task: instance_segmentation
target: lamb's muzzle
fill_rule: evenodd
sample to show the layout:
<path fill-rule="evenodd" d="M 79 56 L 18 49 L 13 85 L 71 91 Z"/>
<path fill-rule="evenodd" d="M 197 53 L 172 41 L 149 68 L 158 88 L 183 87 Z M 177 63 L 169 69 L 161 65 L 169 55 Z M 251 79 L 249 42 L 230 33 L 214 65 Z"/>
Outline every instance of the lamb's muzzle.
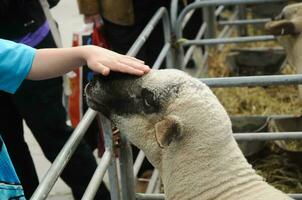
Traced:
<path fill-rule="evenodd" d="M 114 122 L 121 132 L 127 134 L 130 141 L 144 151 L 150 162 L 160 171 L 164 184 L 166 199 L 171 200 L 201 199 L 206 200 L 214 199 L 233 200 L 283 200 L 291 198 L 265 183 L 255 172 L 247 162 L 233 137 L 230 120 L 226 112 L 216 97 L 206 85 L 182 72 L 177 70 L 153 70 L 143 77 L 136 77 L 125 75 L 114 75 L 112 79 L 110 77 L 105 79 L 99 78 L 89 85 L 86 90 L 88 104 L 94 109 L 104 113 Z"/>

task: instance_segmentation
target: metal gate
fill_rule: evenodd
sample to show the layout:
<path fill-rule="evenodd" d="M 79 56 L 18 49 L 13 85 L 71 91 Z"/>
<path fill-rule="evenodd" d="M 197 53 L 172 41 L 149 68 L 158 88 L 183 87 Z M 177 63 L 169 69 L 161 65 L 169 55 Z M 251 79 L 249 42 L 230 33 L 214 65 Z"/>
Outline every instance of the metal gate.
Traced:
<path fill-rule="evenodd" d="M 152 32 L 155 26 L 162 20 L 163 26 L 165 43 L 152 68 L 157 70 L 165 59 L 167 68 L 173 68 L 184 69 L 192 55 L 193 50 L 196 46 L 223 45 L 221 44 L 275 40 L 275 37 L 270 35 L 237 37 L 229 37 L 229 32 L 232 26 L 247 24 L 255 24 L 267 22 L 270 19 L 258 19 L 248 20 L 244 18 L 245 5 L 258 3 L 281 2 L 285 0 L 200 0 L 188 5 L 179 14 L 178 7 L 178 0 L 172 0 L 171 4 L 170 17 L 166 8 L 160 8 L 154 15 L 127 54 L 132 56 L 136 55 Z M 111 133 L 111 122 L 99 113 L 89 109 L 55 160 L 30 200 L 40 200 L 45 199 L 60 175 L 78 145 L 91 122 L 96 117 L 102 124 L 105 141 L 105 151 L 91 180 L 82 199 L 87 200 L 93 199 L 107 169 L 109 176 L 111 196 L 112 200 L 156 199 L 164 199 L 164 194 L 153 194 L 159 175 L 157 170 L 154 171 L 148 186 L 146 194 L 136 194 L 134 190 L 135 178 L 142 163 L 144 156 L 143 152 L 140 152 L 134 164 L 132 162 L 132 155 L 129 143 L 125 136 L 121 134 L 120 158 L 118 163 L 114 157 Z M 256 86 L 279 85 L 302 84 L 302 75 L 272 75 L 268 76 L 237 77 L 227 78 L 204 78 L 199 80 L 202 81 L 210 87 L 237 87 Z M 234 133 L 234 136 L 237 141 L 254 141 L 277 140 L 302 139 L 302 132 L 282 132 L 278 133 Z M 188 19 L 187 15 L 200 7 L 203 11 L 204 22 L 200 28 L 194 40 L 186 40 L 183 36 L 182 31 Z M 236 9 L 229 21 L 216 21 L 215 19 L 223 10 L 225 6 L 236 6 Z M 205 48 L 202 57 L 204 65 L 206 65 L 208 54 L 207 48 Z M 217 37 L 214 28 L 217 24 L 224 27 Z M 296 199 L 302 199 L 302 194 L 290 194 L 290 196 Z M 244 35 L 244 29 L 239 29 L 240 35 Z M 190 46 L 185 53 L 184 46 Z"/>

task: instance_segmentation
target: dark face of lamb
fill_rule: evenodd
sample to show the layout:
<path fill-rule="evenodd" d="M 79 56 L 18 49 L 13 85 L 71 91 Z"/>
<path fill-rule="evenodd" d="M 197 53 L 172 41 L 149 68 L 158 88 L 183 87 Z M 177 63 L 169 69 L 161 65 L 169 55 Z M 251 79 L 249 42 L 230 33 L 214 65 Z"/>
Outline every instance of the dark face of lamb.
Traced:
<path fill-rule="evenodd" d="M 102 113 L 112 120 L 122 133 L 127 135 L 128 139 L 136 146 L 144 151 L 148 159 L 156 168 L 160 169 L 161 165 L 162 157 L 169 154 L 174 155 L 182 148 L 192 148 L 193 144 L 199 147 L 199 142 L 196 141 L 202 140 L 210 146 L 225 137 L 221 135 L 226 128 L 231 130 L 229 119 L 225 111 L 215 96 L 208 87 L 198 80 L 193 78 L 181 71 L 180 70 L 153 70 L 147 74 L 141 77 L 132 76 L 124 74 L 112 73 L 107 77 L 96 77 L 94 81 L 88 84 L 86 88 L 86 93 L 88 105 L 93 109 Z M 216 133 L 210 137 L 207 136 L 209 129 Z"/>
<path fill-rule="evenodd" d="M 111 118 L 115 115 L 124 116 L 135 115 L 139 114 L 142 115 L 146 115 L 155 113 L 159 113 L 163 108 L 163 102 L 168 98 L 164 95 L 167 93 L 163 93 L 156 88 L 148 87 L 143 84 L 143 78 L 126 74 L 118 73 L 111 72 L 109 76 L 96 76 L 93 81 L 88 84 L 86 88 L 87 100 L 88 105 L 93 109 L 98 111 L 102 113 L 109 118 Z M 173 87 L 172 85 L 167 87 Z"/>
<path fill-rule="evenodd" d="M 180 128 L 177 118 L 168 114 L 170 105 L 178 98 L 180 91 L 184 83 L 191 79 L 187 74 L 177 70 L 154 70 L 141 77 L 133 76 L 125 74 L 111 72 L 108 77 L 98 76 L 86 86 L 87 104 L 93 109 L 102 113 L 114 122 L 121 132 L 126 134 L 132 143 L 144 150 L 148 158 L 148 153 L 152 154 L 149 159 L 155 166 L 160 154 L 159 149 L 171 143 L 172 139 L 178 137 L 177 134 Z"/>

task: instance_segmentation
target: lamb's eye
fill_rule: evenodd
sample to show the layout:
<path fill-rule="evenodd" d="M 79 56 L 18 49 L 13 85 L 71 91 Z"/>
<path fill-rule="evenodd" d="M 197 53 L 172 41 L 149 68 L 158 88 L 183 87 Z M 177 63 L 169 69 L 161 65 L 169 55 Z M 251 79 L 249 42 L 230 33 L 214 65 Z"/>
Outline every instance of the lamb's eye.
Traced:
<path fill-rule="evenodd" d="M 141 92 L 142 102 L 142 103 L 144 110 L 145 113 L 154 113 L 159 111 L 160 109 L 160 103 L 153 92 L 153 91 L 148 90 L 147 88 L 143 88 Z"/>
<path fill-rule="evenodd" d="M 149 90 L 144 88 L 141 93 L 144 106 L 148 107 L 152 107 L 155 106 L 156 102 L 155 104 L 155 98 L 153 92 L 152 92 Z"/>
<path fill-rule="evenodd" d="M 143 102 L 145 106 L 149 107 L 153 106 L 148 102 L 148 99 L 143 99 Z"/>

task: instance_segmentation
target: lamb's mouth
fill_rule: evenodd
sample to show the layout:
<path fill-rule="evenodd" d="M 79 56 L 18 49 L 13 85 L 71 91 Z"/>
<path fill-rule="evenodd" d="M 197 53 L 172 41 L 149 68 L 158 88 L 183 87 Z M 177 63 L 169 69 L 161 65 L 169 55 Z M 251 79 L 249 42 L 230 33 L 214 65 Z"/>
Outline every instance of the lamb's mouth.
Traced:
<path fill-rule="evenodd" d="M 95 100 L 87 95 L 86 100 L 88 106 L 94 110 L 100 112 L 106 116 L 109 117 L 109 111 L 108 107 L 103 104 L 102 103 Z"/>

